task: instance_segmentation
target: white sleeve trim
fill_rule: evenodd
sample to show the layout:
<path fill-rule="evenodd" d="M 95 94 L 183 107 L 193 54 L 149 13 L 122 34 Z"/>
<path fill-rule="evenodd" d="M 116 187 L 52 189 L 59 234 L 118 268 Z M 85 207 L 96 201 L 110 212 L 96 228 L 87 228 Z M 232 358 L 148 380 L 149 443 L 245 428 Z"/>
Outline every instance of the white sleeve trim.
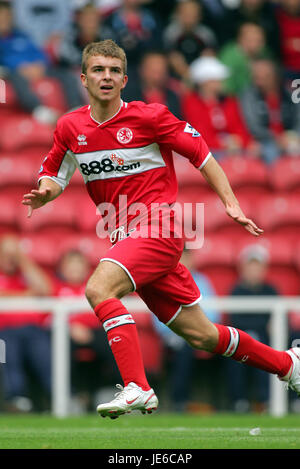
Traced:
<path fill-rule="evenodd" d="M 38 179 L 38 183 L 43 179 L 47 178 L 50 179 L 54 180 L 54 182 L 56 182 L 62 189 L 63 190 L 64 190 L 65 186 L 62 185 L 62 184 L 56 177 L 52 176 L 43 176 Z"/>
<path fill-rule="evenodd" d="M 69 182 L 75 171 L 77 166 L 72 157 L 72 156 L 71 152 L 67 151 L 62 160 L 57 176 L 52 176 L 44 175 L 46 176 L 41 176 L 38 181 L 39 181 L 43 178 L 49 178 L 53 180 L 64 190 L 69 183 Z"/>
<path fill-rule="evenodd" d="M 210 151 L 208 154 L 200 166 L 201 167 L 196 168 L 200 170 L 206 165 L 206 164 L 208 160 L 212 155 L 212 154 Z"/>

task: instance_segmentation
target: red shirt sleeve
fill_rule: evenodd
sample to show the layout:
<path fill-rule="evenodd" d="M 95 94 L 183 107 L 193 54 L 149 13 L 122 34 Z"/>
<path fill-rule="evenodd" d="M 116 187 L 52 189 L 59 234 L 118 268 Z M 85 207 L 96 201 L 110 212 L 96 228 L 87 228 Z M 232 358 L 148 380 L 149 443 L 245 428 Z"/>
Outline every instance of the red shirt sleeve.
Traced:
<path fill-rule="evenodd" d="M 65 134 L 62 117 L 58 122 L 54 134 L 54 140 L 52 148 L 42 163 L 39 173 L 39 180 L 45 177 L 49 177 L 61 186 L 64 191 L 76 169 L 76 164 L 68 147 L 65 141 Z"/>
<path fill-rule="evenodd" d="M 155 113 L 155 122 L 156 140 L 158 144 L 167 146 L 168 148 L 189 159 L 194 166 L 201 169 L 211 155 L 209 148 L 200 133 L 187 122 L 178 119 L 170 112 L 166 106 L 158 104 L 153 105 Z"/>

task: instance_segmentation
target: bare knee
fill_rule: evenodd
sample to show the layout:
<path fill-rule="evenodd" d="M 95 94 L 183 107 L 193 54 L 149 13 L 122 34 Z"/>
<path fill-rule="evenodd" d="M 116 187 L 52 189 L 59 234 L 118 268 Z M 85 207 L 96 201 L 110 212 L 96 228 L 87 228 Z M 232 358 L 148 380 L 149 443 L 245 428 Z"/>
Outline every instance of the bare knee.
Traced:
<path fill-rule="evenodd" d="M 87 283 L 85 291 L 85 295 L 88 301 L 92 306 L 93 307 L 109 298 L 112 298 L 116 296 L 115 293 L 110 288 L 104 287 L 100 284 L 92 279 L 90 279 Z"/>
<path fill-rule="evenodd" d="M 111 262 L 102 262 L 89 279 L 86 286 L 85 293 L 87 299 L 93 308 L 102 302 L 110 298 L 121 298 L 133 289 L 132 283 L 126 273 L 117 265 Z"/>

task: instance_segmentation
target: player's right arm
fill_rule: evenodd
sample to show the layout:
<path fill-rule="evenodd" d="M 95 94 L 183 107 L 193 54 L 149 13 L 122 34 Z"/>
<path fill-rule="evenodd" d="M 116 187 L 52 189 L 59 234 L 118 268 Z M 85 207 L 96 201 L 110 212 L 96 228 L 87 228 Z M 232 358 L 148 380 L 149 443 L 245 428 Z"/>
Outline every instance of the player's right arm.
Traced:
<path fill-rule="evenodd" d="M 76 165 L 68 148 L 68 127 L 63 116 L 58 122 L 54 134 L 54 142 L 50 151 L 44 160 L 40 169 L 39 188 L 31 190 L 31 192 L 23 196 L 22 204 L 28 206 L 28 212 L 27 216 L 31 218 L 32 212 L 58 197 L 68 184 L 76 168 Z"/>
<path fill-rule="evenodd" d="M 28 206 L 28 210 L 27 217 L 30 218 L 34 210 L 39 208 L 43 206 L 47 203 L 53 200 L 61 194 L 62 190 L 61 186 L 52 179 L 50 178 L 44 178 L 40 180 L 39 189 L 34 189 L 29 193 L 23 196 L 22 204 Z"/>

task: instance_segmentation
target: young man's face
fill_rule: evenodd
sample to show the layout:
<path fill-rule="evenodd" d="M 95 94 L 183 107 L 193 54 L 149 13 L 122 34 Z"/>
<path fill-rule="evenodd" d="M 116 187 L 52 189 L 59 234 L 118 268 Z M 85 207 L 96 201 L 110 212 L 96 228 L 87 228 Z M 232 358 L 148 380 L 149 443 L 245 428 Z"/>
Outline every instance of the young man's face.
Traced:
<path fill-rule="evenodd" d="M 96 56 L 91 56 L 88 60 L 86 74 L 81 74 L 82 85 L 87 89 L 90 96 L 95 99 L 101 102 L 107 102 L 119 99 L 121 91 L 126 85 L 128 79 L 127 75 L 124 75 L 122 63 L 121 59 L 110 57 L 106 57 L 100 55 Z"/>

